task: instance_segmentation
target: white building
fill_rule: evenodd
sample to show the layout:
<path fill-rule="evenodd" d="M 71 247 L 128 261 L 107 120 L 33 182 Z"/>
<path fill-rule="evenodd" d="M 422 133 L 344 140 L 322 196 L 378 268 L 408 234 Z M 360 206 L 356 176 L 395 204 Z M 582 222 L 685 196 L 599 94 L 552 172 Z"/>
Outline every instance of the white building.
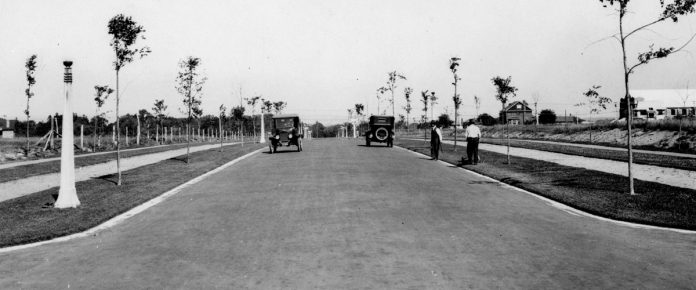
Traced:
<path fill-rule="evenodd" d="M 673 118 L 681 115 L 692 116 L 696 113 L 696 89 L 656 89 L 654 90 L 631 90 L 631 96 L 636 100 L 636 107 L 633 112 L 633 117 L 651 120 L 658 120 L 668 118 Z"/>

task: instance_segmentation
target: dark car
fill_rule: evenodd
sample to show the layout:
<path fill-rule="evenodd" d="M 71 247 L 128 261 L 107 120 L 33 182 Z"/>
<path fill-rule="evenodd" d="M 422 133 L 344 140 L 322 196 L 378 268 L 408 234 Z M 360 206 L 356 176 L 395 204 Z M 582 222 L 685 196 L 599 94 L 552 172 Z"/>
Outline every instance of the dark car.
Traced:
<path fill-rule="evenodd" d="M 392 147 L 393 145 L 394 132 L 393 131 L 395 119 L 393 116 L 382 116 L 376 115 L 370 117 L 369 122 L 369 129 L 365 132 L 366 142 L 366 146 L 371 146 L 372 142 L 386 143 L 387 147 Z"/>
<path fill-rule="evenodd" d="M 297 150 L 298 152 L 302 151 L 302 143 L 301 139 L 303 138 L 301 122 L 298 115 L 292 114 L 288 114 L 286 115 L 277 115 L 272 118 L 272 122 L 271 137 L 269 137 L 269 148 L 271 154 L 277 152 L 278 147 L 287 146 L 297 146 Z"/>

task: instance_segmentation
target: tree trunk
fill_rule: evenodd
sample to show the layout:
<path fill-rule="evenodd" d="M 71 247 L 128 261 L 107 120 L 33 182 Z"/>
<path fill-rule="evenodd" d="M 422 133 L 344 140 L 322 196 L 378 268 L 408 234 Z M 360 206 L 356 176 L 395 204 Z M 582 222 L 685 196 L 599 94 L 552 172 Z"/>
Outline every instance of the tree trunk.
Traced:
<path fill-rule="evenodd" d="M 116 161 L 117 165 L 117 184 L 119 187 L 122 183 L 122 179 L 120 167 L 120 129 L 119 106 L 120 101 L 119 88 L 119 71 L 117 68 L 116 73 L 116 145 L 117 157 Z"/>
<path fill-rule="evenodd" d="M 633 155 L 632 154 L 632 109 L 630 100 L 629 85 L 629 70 L 627 65 L 627 61 L 625 44 L 625 40 L 623 30 L 623 18 L 625 11 L 623 7 L 620 13 L 619 18 L 620 32 L 622 52 L 624 72 L 625 95 L 627 106 L 627 141 L 628 163 L 629 194 L 635 195 L 634 186 L 634 182 L 632 172 Z"/>

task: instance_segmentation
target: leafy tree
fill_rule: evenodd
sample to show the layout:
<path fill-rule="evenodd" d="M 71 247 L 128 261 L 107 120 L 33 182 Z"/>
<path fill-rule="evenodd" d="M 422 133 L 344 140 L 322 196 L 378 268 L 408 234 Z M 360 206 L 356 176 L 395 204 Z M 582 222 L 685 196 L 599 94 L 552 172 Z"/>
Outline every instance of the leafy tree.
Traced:
<path fill-rule="evenodd" d="M 219 128 L 220 148 L 220 152 L 223 152 L 223 123 L 224 121 L 227 108 L 223 105 L 225 104 L 221 104 L 221 105 L 219 108 Z"/>
<path fill-rule="evenodd" d="M 94 100 L 96 104 L 95 116 L 94 120 L 93 145 L 93 150 L 97 150 L 96 146 L 97 142 L 96 141 L 98 130 L 98 125 L 99 117 L 103 117 L 104 113 L 100 113 L 101 108 L 104 104 L 108 98 L 108 97 L 115 91 L 107 86 L 109 85 L 99 86 L 98 85 L 94 87 L 95 91 L 95 96 Z"/>
<path fill-rule="evenodd" d="M 434 112 L 435 104 L 437 104 L 437 102 L 438 98 L 435 96 L 435 92 L 431 92 L 431 94 L 429 98 L 430 99 L 431 115 L 431 120 L 434 119 Z"/>
<path fill-rule="evenodd" d="M 515 97 L 516 95 L 517 88 L 510 85 L 511 81 L 511 77 L 504 78 L 497 76 L 492 79 L 493 84 L 496 88 L 497 92 L 495 97 L 502 105 L 502 110 L 504 111 L 506 104 L 510 98 Z M 505 114 L 504 117 L 501 121 L 507 123 L 507 117 Z"/>
<path fill-rule="evenodd" d="M 696 5 L 696 1 L 692 0 L 675 0 L 668 4 L 666 0 L 658 0 L 663 12 L 653 20 L 634 29 L 629 31 L 625 31 L 624 22 L 624 17 L 629 13 L 628 6 L 629 0 L 598 0 L 605 7 L 617 5 L 619 33 L 612 36 L 620 42 L 621 48 L 624 72 L 623 70 L 626 103 L 628 112 L 627 119 L 628 176 L 629 182 L 629 194 L 635 195 L 632 171 L 633 156 L 632 151 L 632 110 L 630 102 L 630 76 L 637 68 L 650 62 L 651 60 L 665 58 L 676 52 L 680 51 L 693 40 L 696 34 L 692 35 L 691 38 L 678 48 L 672 47 L 662 47 L 655 49 L 654 44 L 650 44 L 647 51 L 637 54 L 637 62 L 633 64 L 629 64 L 627 58 L 627 50 L 626 46 L 627 40 L 638 32 L 645 30 L 654 25 L 670 19 L 675 23 L 683 16 L 696 12 L 694 5 Z"/>
<path fill-rule="evenodd" d="M 162 119 L 166 117 L 165 111 L 167 110 L 168 106 L 164 104 L 164 99 L 159 100 L 155 99 L 155 102 L 153 107 L 152 107 L 157 123 L 156 129 L 158 133 L 160 129 L 160 127 L 162 127 Z"/>
<path fill-rule="evenodd" d="M 457 130 L 456 125 L 458 117 L 458 110 L 462 102 L 460 97 L 457 91 L 457 87 L 458 81 L 462 79 L 457 75 L 457 68 L 459 65 L 460 58 L 456 57 L 452 57 L 450 60 L 450 67 L 449 67 L 453 74 L 453 81 L 452 85 L 454 86 L 454 92 L 453 99 L 455 110 L 455 117 L 454 121 L 455 125 L 454 134 L 454 151 L 456 151 L 457 145 Z"/>
<path fill-rule="evenodd" d="M 612 102 L 610 98 L 599 95 L 598 90 L 602 87 L 597 85 L 590 87 L 587 92 L 583 93 L 586 100 L 575 105 L 581 107 L 585 107 L 589 110 L 590 116 L 590 121 L 592 120 L 592 115 L 597 114 L 601 111 L 606 110 L 608 104 Z M 589 141 L 592 142 L 592 123 L 590 122 Z"/>
<path fill-rule="evenodd" d="M 120 99 L 119 86 L 119 74 L 121 69 L 127 64 L 133 61 L 135 56 L 143 57 L 151 52 L 149 48 L 145 46 L 140 48 L 133 47 L 138 38 L 145 39 L 144 34 L 145 30 L 139 25 L 129 16 L 127 17 L 122 14 L 120 14 L 113 17 L 108 23 L 108 33 L 113 36 L 110 45 L 114 50 L 116 58 L 113 63 L 116 73 L 116 130 L 120 133 L 119 108 Z M 118 178 L 117 185 L 121 186 L 120 153 L 120 134 L 116 134 L 117 156 L 117 172 Z"/>
<path fill-rule="evenodd" d="M 497 123 L 497 119 L 490 115 L 486 113 L 485 113 L 478 115 L 477 120 L 477 121 L 483 125 L 488 126 L 496 125 Z"/>
<path fill-rule="evenodd" d="M 266 114 L 267 113 L 271 114 L 274 106 L 274 103 L 269 100 L 262 99 L 262 113 L 265 109 Z"/>
<path fill-rule="evenodd" d="M 279 102 L 274 102 L 273 105 L 275 112 L 277 115 L 281 114 L 283 110 L 284 110 L 287 105 L 287 103 L 283 101 L 277 101 Z"/>
<path fill-rule="evenodd" d="M 427 122 L 428 103 L 429 101 L 430 95 L 428 90 L 424 90 L 426 91 L 421 91 L 421 101 L 423 104 L 423 108 L 424 114 L 423 116 L 424 122 Z"/>
<path fill-rule="evenodd" d="M 28 154 L 29 152 L 29 132 L 30 104 L 29 102 L 30 98 L 34 96 L 34 94 L 32 91 L 32 87 L 36 84 L 36 80 L 34 76 L 36 68 L 36 59 L 38 55 L 34 54 L 27 59 L 25 65 L 26 71 L 27 87 L 25 90 L 25 95 L 27 98 L 27 104 L 26 108 L 25 113 L 27 119 L 26 126 L 26 138 L 25 153 Z"/>
<path fill-rule="evenodd" d="M 553 110 L 547 109 L 545 109 L 540 112 L 539 117 L 539 122 L 542 124 L 554 124 L 556 121 L 557 116 Z"/>
<path fill-rule="evenodd" d="M 437 124 L 438 124 L 443 128 L 448 128 L 453 125 L 454 121 L 452 120 L 448 114 L 442 114 L 438 117 Z"/>
<path fill-rule="evenodd" d="M 410 97 L 413 92 L 413 89 L 409 87 L 405 87 L 407 88 L 404 88 L 404 96 L 406 100 L 406 106 L 403 107 L 403 108 L 406 112 L 406 121 L 405 121 L 407 129 L 408 131 L 408 120 L 410 116 L 410 113 L 412 109 L 411 103 L 411 99 Z"/>
<path fill-rule="evenodd" d="M 386 115 L 386 109 L 383 113 L 380 109 L 381 101 L 381 99 L 388 89 L 385 87 L 381 87 L 377 89 L 377 107 L 378 105 L 377 112 L 378 116 L 379 114 Z"/>
<path fill-rule="evenodd" d="M 261 96 L 256 96 L 249 98 L 245 98 L 245 101 L 246 99 L 248 105 L 251 106 L 252 123 L 253 129 L 254 138 L 256 139 L 256 135 L 255 118 L 254 119 L 255 111 L 255 107 L 261 98 Z"/>
<path fill-rule="evenodd" d="M 386 89 L 386 90 L 390 91 L 391 95 L 391 99 L 390 102 L 392 106 L 392 116 L 396 116 L 395 111 L 395 106 L 394 91 L 397 87 L 397 82 L 399 79 L 404 80 L 406 80 L 406 77 L 396 71 L 393 71 L 388 73 L 388 79 L 386 83 L 387 84 Z"/>
<path fill-rule="evenodd" d="M 200 76 L 197 70 L 201 64 L 201 59 L 190 55 L 189 57 L 179 62 L 180 71 L 177 76 L 176 80 L 177 84 L 176 89 L 183 97 L 183 102 L 187 118 L 187 134 L 186 132 L 187 148 L 186 163 L 190 162 L 189 156 L 190 150 L 190 132 L 191 122 L 194 118 L 198 119 L 202 114 L 202 110 L 200 106 L 202 102 L 202 92 L 203 86 L 207 78 Z"/>
<path fill-rule="evenodd" d="M 503 121 L 505 122 L 506 133 L 507 143 L 507 163 L 510 164 L 510 156 L 509 152 L 510 148 L 509 132 L 508 127 L 507 112 L 504 112 L 505 108 L 505 105 L 510 98 L 516 96 L 516 92 L 518 89 L 510 84 L 511 82 L 511 77 L 504 78 L 497 76 L 492 79 L 492 81 L 497 90 L 496 99 L 501 102 L 502 106 Z"/>

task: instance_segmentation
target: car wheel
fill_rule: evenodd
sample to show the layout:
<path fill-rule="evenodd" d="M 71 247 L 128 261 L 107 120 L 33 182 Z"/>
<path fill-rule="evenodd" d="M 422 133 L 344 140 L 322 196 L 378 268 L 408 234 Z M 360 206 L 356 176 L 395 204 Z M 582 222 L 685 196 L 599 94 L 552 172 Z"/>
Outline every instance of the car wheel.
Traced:
<path fill-rule="evenodd" d="M 370 141 L 368 140 L 366 140 L 366 146 L 369 147 L 370 147 Z"/>

